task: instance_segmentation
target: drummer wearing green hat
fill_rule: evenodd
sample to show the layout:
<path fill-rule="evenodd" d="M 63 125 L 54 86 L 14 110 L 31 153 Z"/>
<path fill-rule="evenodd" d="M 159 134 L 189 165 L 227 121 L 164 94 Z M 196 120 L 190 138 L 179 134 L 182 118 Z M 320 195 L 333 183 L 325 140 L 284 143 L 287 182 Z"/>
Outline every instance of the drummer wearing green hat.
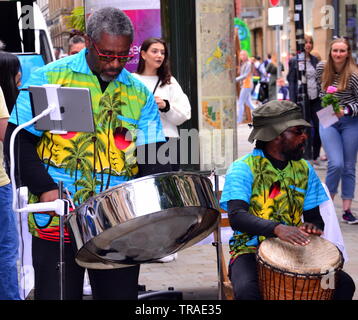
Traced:
<path fill-rule="evenodd" d="M 254 140 L 271 141 L 277 137 L 288 128 L 297 126 L 306 128 L 311 126 L 308 122 L 303 119 L 300 107 L 291 101 L 281 101 L 273 100 L 257 108 L 253 112 L 253 129 L 248 139 L 251 144 Z"/>
<path fill-rule="evenodd" d="M 307 135 L 306 130 L 312 126 L 304 120 L 300 109 L 294 102 L 273 100 L 253 110 L 253 129 L 248 139 L 251 143 L 255 141 L 255 147 L 252 152 L 233 162 L 227 172 L 220 204 L 223 209 L 228 212 L 230 224 L 233 230 L 233 235 L 229 242 L 231 257 L 229 267 L 229 275 L 233 286 L 235 298 L 242 300 L 254 300 L 261 299 L 258 282 L 255 255 L 258 245 L 267 237 L 277 237 L 294 245 L 304 246 L 308 244 L 310 234 L 321 235 L 324 228 L 324 223 L 319 210 L 319 205 L 328 199 L 320 180 L 313 168 L 303 157 Z M 341 271 L 333 299 L 352 299 L 355 290 L 354 283 L 348 274 Z"/>

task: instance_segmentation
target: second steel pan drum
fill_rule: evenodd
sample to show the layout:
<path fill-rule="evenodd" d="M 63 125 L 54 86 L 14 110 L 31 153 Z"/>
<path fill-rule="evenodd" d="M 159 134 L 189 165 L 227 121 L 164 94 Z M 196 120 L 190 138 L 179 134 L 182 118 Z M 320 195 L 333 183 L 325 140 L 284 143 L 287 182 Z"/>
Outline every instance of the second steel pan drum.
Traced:
<path fill-rule="evenodd" d="M 126 267 L 137 264 L 151 262 L 188 247 L 207 237 L 217 226 L 219 219 L 219 210 L 218 203 L 215 197 L 210 179 L 200 174 L 182 172 L 180 173 L 167 173 L 157 174 L 129 181 L 107 190 L 91 198 L 85 202 L 69 215 L 68 221 L 77 250 L 76 261 L 81 266 L 94 269 L 108 269 Z"/>

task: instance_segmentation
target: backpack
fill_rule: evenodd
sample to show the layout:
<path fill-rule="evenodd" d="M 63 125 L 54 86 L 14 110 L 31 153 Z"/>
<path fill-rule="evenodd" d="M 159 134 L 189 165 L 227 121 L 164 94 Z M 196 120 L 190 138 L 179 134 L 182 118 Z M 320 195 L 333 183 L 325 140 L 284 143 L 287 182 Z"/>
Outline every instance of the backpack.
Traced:
<path fill-rule="evenodd" d="M 260 77 L 260 73 L 259 68 L 261 64 L 259 64 L 257 68 L 254 63 L 253 65 L 252 72 L 253 76 Z"/>

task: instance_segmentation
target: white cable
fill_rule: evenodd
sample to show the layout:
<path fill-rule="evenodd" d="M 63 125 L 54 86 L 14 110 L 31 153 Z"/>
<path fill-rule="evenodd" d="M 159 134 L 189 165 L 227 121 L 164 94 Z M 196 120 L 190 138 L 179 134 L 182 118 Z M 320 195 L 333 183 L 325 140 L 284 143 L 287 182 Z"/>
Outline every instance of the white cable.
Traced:
<path fill-rule="evenodd" d="M 10 139 L 10 147 L 9 145 L 10 153 L 10 177 L 12 186 L 13 196 L 12 207 L 14 212 L 18 212 L 20 213 L 25 212 L 29 212 L 27 208 L 19 209 L 17 207 L 17 194 L 15 178 L 15 171 L 14 150 L 14 144 L 16 136 L 20 130 L 34 123 L 40 119 L 51 113 L 56 107 L 57 106 L 49 106 L 47 109 L 43 110 L 40 114 L 29 121 L 18 126 L 13 132 Z"/>

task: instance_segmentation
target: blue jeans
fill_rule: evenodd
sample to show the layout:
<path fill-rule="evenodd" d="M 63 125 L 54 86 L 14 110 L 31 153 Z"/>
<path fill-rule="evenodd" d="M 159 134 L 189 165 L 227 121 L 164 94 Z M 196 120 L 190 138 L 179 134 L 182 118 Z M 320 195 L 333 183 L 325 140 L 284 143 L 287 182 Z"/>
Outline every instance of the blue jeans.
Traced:
<path fill-rule="evenodd" d="M 251 93 L 252 89 L 250 88 L 241 88 L 240 93 L 240 95 L 237 102 L 237 122 L 240 123 L 241 123 L 243 119 L 244 107 L 246 103 L 250 108 L 252 110 L 256 109 L 255 108 L 255 106 L 252 102 L 251 97 Z"/>
<path fill-rule="evenodd" d="M 0 187 L 0 300 L 20 300 L 18 285 L 17 261 L 18 257 L 18 235 L 15 215 L 12 209 L 12 191 L 11 184 L 7 184 L 7 185 Z"/>
<path fill-rule="evenodd" d="M 341 118 L 338 122 L 327 128 L 323 128 L 320 124 L 320 135 L 324 149 L 328 159 L 328 168 L 325 182 L 331 194 L 337 194 L 339 182 L 342 181 L 341 186 L 341 196 L 343 200 L 350 200 L 354 198 L 356 175 L 356 166 L 358 146 L 358 117 L 353 118 L 345 116 Z"/>

